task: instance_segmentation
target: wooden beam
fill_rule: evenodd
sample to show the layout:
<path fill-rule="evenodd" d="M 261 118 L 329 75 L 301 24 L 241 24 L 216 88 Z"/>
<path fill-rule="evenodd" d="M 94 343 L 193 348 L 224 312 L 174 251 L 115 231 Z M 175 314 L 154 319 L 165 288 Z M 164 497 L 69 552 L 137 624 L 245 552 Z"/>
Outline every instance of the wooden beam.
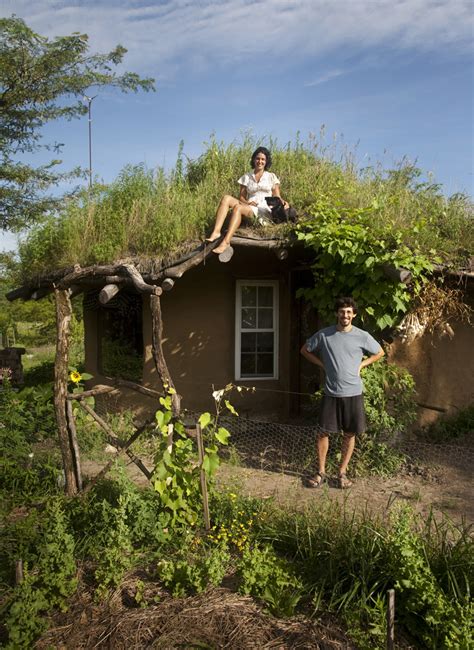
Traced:
<path fill-rule="evenodd" d="M 29 298 L 35 301 L 39 300 L 48 295 L 53 291 L 53 287 L 51 286 L 49 287 L 40 287 L 34 291 L 33 292 Z"/>
<path fill-rule="evenodd" d="M 79 404 L 96 422 L 105 432 L 107 435 L 111 444 L 118 449 L 124 448 L 125 452 L 129 457 L 137 466 L 147 478 L 150 481 L 152 474 L 139 458 L 128 449 L 126 442 L 118 438 L 109 426 L 89 405 L 84 402 L 80 401 Z"/>
<path fill-rule="evenodd" d="M 132 281 L 135 288 L 138 292 L 157 296 L 161 295 L 162 291 L 161 287 L 155 285 L 147 284 L 141 275 L 135 267 L 129 264 L 124 264 L 119 267 L 121 271 L 122 271 L 128 275 Z"/>
<path fill-rule="evenodd" d="M 123 386 L 129 388 L 147 396 L 152 398 L 157 399 L 165 395 L 153 389 L 149 388 L 128 380 L 118 379 L 114 382 L 116 386 Z"/>
<path fill-rule="evenodd" d="M 87 398 L 88 397 L 93 397 L 97 395 L 116 391 L 118 390 L 115 386 L 103 385 L 96 385 L 93 389 L 79 393 L 68 393 L 67 398 L 69 400 L 77 400 L 79 401 Z"/>
<path fill-rule="evenodd" d="M 161 288 L 162 286 L 163 291 L 169 291 L 174 287 L 175 281 L 171 278 L 165 278 L 165 279 L 162 283 Z"/>
<path fill-rule="evenodd" d="M 92 480 L 87 485 L 83 491 L 83 493 L 89 492 L 96 483 L 107 474 L 113 464 L 122 453 L 127 453 L 128 448 L 133 444 L 148 426 L 150 426 L 151 422 L 147 422 L 136 430 L 132 436 L 126 441 L 122 447 L 119 447 L 117 451 L 112 458 Z"/>
<path fill-rule="evenodd" d="M 9 291 L 6 295 L 7 299 L 12 302 L 13 301 L 20 298 L 26 300 L 30 299 L 31 295 L 34 290 L 30 287 L 23 286 L 16 289 Z"/>
<path fill-rule="evenodd" d="M 54 405 L 65 478 L 65 493 L 71 496 L 77 493 L 78 487 L 74 470 L 74 458 L 70 443 L 66 410 L 68 375 L 69 345 L 70 337 L 70 326 L 72 315 L 72 308 L 67 290 L 55 289 L 57 337 L 56 338 L 56 353 L 54 369 Z"/>
<path fill-rule="evenodd" d="M 103 305 L 107 304 L 120 290 L 120 287 L 116 284 L 106 284 L 101 290 L 99 294 L 99 302 Z"/>
<path fill-rule="evenodd" d="M 150 295 L 150 307 L 152 315 L 152 352 L 158 375 L 165 389 L 166 385 L 174 391 L 171 397 L 173 415 L 176 417 L 180 415 L 180 402 L 181 398 L 177 393 L 166 363 L 162 347 L 162 341 L 163 327 L 160 298 L 156 295 Z"/>
<path fill-rule="evenodd" d="M 69 400 L 66 401 L 66 412 L 70 437 L 70 442 L 73 453 L 74 468 L 77 487 L 80 492 L 82 489 L 82 476 L 80 458 L 80 452 L 77 438 L 77 434 L 73 409 L 72 402 Z"/>
<path fill-rule="evenodd" d="M 165 277 L 174 279 L 181 278 L 184 273 L 204 261 L 211 253 L 221 240 L 219 239 L 213 242 L 204 244 L 201 248 L 197 250 L 195 254 L 185 261 L 175 266 L 169 268 L 164 271 Z"/>

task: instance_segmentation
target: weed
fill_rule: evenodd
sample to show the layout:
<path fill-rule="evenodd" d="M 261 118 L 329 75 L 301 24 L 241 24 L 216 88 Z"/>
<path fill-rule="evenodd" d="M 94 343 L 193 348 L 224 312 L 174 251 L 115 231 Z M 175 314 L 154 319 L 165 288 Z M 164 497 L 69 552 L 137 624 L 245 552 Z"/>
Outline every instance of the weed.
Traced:
<path fill-rule="evenodd" d="M 260 142 L 246 135 L 240 144 L 223 145 L 212 138 L 199 158 L 184 165 L 180 154 L 176 167 L 167 174 L 160 167 L 154 172 L 142 165 L 125 167 L 113 183 L 92 193 L 85 191 L 74 201 L 69 202 L 62 211 L 31 230 L 20 246 L 21 274 L 26 278 L 52 268 L 64 267 L 79 261 L 83 264 L 106 262 L 136 254 L 167 257 L 172 250 L 177 251 L 182 242 L 201 238 L 214 216 L 214 210 L 223 194 L 236 194 L 236 181 L 248 167 L 251 153 Z M 311 135 L 306 143 L 298 142 L 281 147 L 275 140 L 271 144 L 275 170 L 281 179 L 284 196 L 300 211 L 307 211 L 316 200 L 324 198 L 327 209 L 370 211 L 370 241 L 385 240 L 390 232 L 400 235 L 400 246 L 406 252 L 416 244 L 423 255 L 433 256 L 430 250 L 435 249 L 445 258 L 464 260 L 472 246 L 472 204 L 468 197 L 459 195 L 446 199 L 438 186 L 420 181 L 420 170 L 404 160 L 395 170 L 384 171 L 378 168 L 358 170 L 350 153 L 336 159 L 336 153 Z"/>
<path fill-rule="evenodd" d="M 240 592 L 251 595 L 265 602 L 270 612 L 276 616 L 292 616 L 301 597 L 303 584 L 295 575 L 294 570 L 289 562 L 277 556 L 271 546 L 267 545 L 261 546 L 255 545 L 245 547 L 238 563 L 238 571 L 241 579 Z"/>

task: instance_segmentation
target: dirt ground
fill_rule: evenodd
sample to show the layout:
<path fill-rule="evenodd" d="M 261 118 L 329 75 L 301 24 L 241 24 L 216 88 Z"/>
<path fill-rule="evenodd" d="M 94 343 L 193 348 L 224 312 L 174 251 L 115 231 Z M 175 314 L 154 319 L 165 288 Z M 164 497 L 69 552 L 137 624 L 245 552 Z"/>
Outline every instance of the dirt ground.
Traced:
<path fill-rule="evenodd" d="M 305 486 L 305 477 L 286 473 L 224 464 L 219 469 L 218 482 L 222 490 L 238 491 L 245 495 L 267 499 L 273 499 L 276 504 L 284 507 L 301 509 L 321 499 L 329 499 L 344 503 L 348 509 L 373 511 L 382 514 L 396 501 L 409 502 L 416 512 L 426 515 L 432 510 L 443 513 L 456 522 L 463 520 L 469 524 L 474 523 L 473 473 L 474 451 L 470 446 L 463 449 L 448 446 L 423 449 L 423 458 L 407 463 L 402 472 L 391 478 L 370 477 L 355 479 L 352 487 L 343 491 L 336 487 L 336 478 L 331 478 L 328 485 L 316 490 Z M 83 473 L 91 478 L 98 473 L 102 465 L 92 461 L 83 461 Z M 146 485 L 148 481 L 131 461 L 126 469 L 138 484 Z"/>

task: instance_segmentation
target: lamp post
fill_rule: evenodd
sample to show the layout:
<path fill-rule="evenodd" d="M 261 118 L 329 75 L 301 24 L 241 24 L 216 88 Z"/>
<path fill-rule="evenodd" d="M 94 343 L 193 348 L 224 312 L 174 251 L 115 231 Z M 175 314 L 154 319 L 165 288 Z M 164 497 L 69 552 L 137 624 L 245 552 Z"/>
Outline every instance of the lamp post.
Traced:
<path fill-rule="evenodd" d="M 92 135 L 91 126 L 92 128 L 91 107 L 92 102 L 98 95 L 90 97 L 84 95 L 84 100 L 88 102 L 88 123 L 89 145 L 89 188 L 93 187 L 92 186 Z"/>

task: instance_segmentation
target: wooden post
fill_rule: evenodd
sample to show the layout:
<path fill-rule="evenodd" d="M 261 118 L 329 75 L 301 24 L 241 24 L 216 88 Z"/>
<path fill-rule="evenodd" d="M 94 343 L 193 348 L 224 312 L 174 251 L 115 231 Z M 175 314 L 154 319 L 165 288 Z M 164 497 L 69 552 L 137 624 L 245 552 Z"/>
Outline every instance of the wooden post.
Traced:
<path fill-rule="evenodd" d="M 203 503 L 203 508 L 205 528 L 207 532 L 210 530 L 210 518 L 207 486 L 206 475 L 203 467 L 204 453 L 204 449 L 201 426 L 198 422 L 196 428 L 196 434 L 198 449 L 198 453 L 200 472 L 200 480 Z"/>
<path fill-rule="evenodd" d="M 77 494 L 78 486 L 74 470 L 74 460 L 70 442 L 66 412 L 69 350 L 70 326 L 72 311 L 68 290 L 55 289 L 57 337 L 56 342 L 56 353 L 54 371 L 54 405 L 65 478 L 65 490 L 67 495 L 71 496 Z"/>
<path fill-rule="evenodd" d="M 395 589 L 389 589 L 387 593 L 388 598 L 387 601 L 387 650 L 394 650 L 395 646 Z"/>
<path fill-rule="evenodd" d="M 160 299 L 158 295 L 150 295 L 150 305 L 152 316 L 152 352 L 156 368 L 161 381 L 163 385 L 167 385 L 175 391 L 171 396 L 172 408 L 173 415 L 176 417 L 180 415 L 180 397 L 177 393 L 169 372 L 163 352 L 162 345 L 162 338 L 163 328 Z"/>
<path fill-rule="evenodd" d="M 23 561 L 22 559 L 18 559 L 15 563 L 15 584 L 18 585 L 22 583 L 24 578 L 23 565 Z"/>
<path fill-rule="evenodd" d="M 77 439 L 77 434 L 72 403 L 68 398 L 66 401 L 66 412 L 68 424 L 71 446 L 73 453 L 74 467 L 77 487 L 79 491 L 82 491 L 82 478 L 79 447 Z"/>

